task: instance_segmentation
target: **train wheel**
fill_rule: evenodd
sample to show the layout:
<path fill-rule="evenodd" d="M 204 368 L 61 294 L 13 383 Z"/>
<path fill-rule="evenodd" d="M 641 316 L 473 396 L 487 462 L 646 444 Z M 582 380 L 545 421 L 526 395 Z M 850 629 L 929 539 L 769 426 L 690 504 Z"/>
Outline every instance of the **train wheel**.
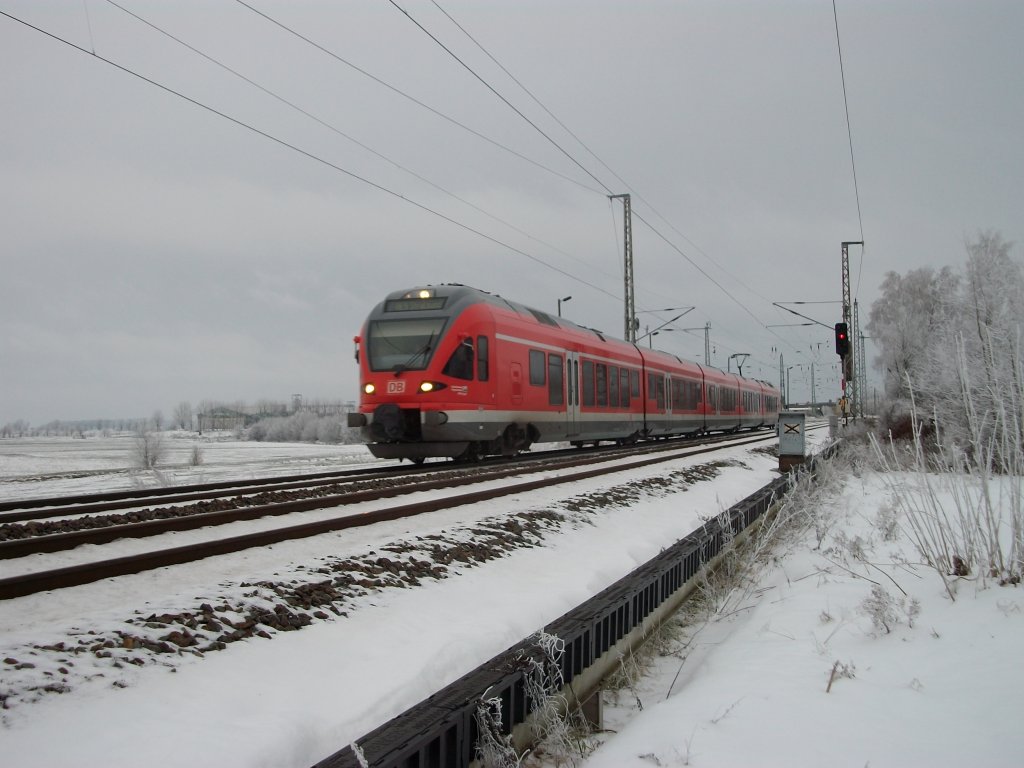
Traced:
<path fill-rule="evenodd" d="M 411 462 L 415 465 L 419 466 L 425 463 L 425 457 L 415 457 L 411 459 Z"/>

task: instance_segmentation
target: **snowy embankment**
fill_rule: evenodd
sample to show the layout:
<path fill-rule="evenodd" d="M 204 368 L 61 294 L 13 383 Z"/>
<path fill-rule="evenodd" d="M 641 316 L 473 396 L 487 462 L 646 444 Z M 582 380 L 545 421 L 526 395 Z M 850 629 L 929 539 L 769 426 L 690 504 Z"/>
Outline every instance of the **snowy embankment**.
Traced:
<path fill-rule="evenodd" d="M 573 763 L 590 768 L 649 768 L 653 766 L 822 766 L 855 768 L 893 766 L 1020 766 L 1024 752 L 1021 697 L 1024 681 L 1020 652 L 1024 637 L 1024 596 L 1020 587 L 973 575 L 950 579 L 951 593 L 913 545 L 905 508 L 893 495 L 914 497 L 927 480 L 939 505 L 956 510 L 950 477 L 852 471 L 848 456 L 832 465 L 832 479 L 805 502 L 779 546 L 735 583 L 709 590 L 709 601 L 697 608 L 645 660 L 624 659 L 623 689 L 606 695 L 605 730 L 588 747 L 604 742 L 587 760 L 577 756 Z M 1008 504 L 1021 489 L 1021 478 L 996 478 L 990 492 Z M 955 488 L 979 498 L 982 488 L 961 477 Z"/>

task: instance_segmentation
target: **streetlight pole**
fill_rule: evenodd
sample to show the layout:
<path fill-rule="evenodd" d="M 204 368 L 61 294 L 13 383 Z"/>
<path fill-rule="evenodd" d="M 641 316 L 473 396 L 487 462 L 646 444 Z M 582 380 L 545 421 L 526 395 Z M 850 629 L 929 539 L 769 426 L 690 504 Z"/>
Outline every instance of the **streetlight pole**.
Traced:
<path fill-rule="evenodd" d="M 558 307 L 558 316 L 561 317 L 562 313 L 561 306 L 563 302 L 567 302 L 572 299 L 572 295 L 557 299 Z"/>

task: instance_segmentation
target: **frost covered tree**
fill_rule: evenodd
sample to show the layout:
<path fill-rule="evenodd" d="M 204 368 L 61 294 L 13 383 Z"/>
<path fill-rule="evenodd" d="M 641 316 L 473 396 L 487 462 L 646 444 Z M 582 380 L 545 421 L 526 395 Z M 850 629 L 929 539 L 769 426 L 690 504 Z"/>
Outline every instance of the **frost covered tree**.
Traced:
<path fill-rule="evenodd" d="M 891 411 L 900 411 L 900 404 L 912 395 L 920 415 L 941 425 L 944 445 L 959 445 L 977 461 L 984 455 L 986 463 L 1001 465 L 1020 443 L 1024 418 L 1024 369 L 1021 355 L 1024 330 L 1024 267 L 1010 256 L 1011 245 L 996 232 L 984 231 L 965 244 L 968 258 L 961 276 L 947 267 L 937 272 L 927 267 L 902 275 L 888 273 L 882 286 L 882 296 L 872 306 L 867 328 L 881 351 L 875 365 L 884 372 Z"/>
<path fill-rule="evenodd" d="M 937 272 L 928 266 L 902 275 L 895 272 L 887 272 L 881 287 L 882 295 L 871 307 L 867 329 L 880 351 L 874 365 L 883 372 L 887 396 L 891 399 L 907 399 L 910 394 L 910 381 L 920 385 L 921 374 L 927 365 L 930 341 L 957 325 L 953 317 L 956 311 L 959 277 L 947 266 Z"/>

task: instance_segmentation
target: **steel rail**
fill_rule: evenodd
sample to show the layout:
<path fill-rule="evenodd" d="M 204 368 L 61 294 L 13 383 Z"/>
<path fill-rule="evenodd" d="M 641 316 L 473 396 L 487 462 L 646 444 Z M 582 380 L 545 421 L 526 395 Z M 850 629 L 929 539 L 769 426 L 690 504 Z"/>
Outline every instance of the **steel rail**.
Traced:
<path fill-rule="evenodd" d="M 277 488 L 302 487 L 368 476 L 395 474 L 417 474 L 430 469 L 423 467 L 405 467 L 395 466 L 365 468 L 242 480 L 227 480 L 208 483 L 145 489 L 134 489 L 53 497 L 41 497 L 0 502 L 0 523 L 57 516 L 61 514 L 75 514 L 92 511 L 136 507 L 151 503 L 166 504 L 223 497 L 227 495 L 265 492 L 268 486 Z M 32 514 L 21 512 L 11 513 L 12 510 L 43 510 Z"/>
<path fill-rule="evenodd" d="M 353 514 L 161 550 L 0 579 L 0 599 L 10 599 L 50 590 L 77 586 L 108 578 L 138 573 L 157 568 L 188 563 L 210 557 L 351 528 L 364 526 L 479 502 L 648 466 L 716 451 L 728 447 L 741 446 L 773 439 L 775 434 L 761 435 L 751 438 L 730 441 L 728 446 L 717 445 L 687 448 L 669 453 L 622 464 L 591 468 L 552 478 L 541 478 L 452 496 L 436 498 L 364 513 Z M 329 499 L 306 499 L 295 503 L 307 509 L 322 508 Z M 483 482 L 476 478 L 470 482 Z"/>
<path fill-rule="evenodd" d="M 329 485 L 335 482 L 353 482 L 398 476 L 414 476 L 442 471 L 477 471 L 482 467 L 498 465 L 507 467 L 509 459 L 497 457 L 471 464 L 431 463 L 417 466 L 397 465 L 363 467 L 353 469 L 242 480 L 231 480 L 159 488 L 137 489 L 0 501 L 0 524 L 111 511 L 158 504 L 163 505 L 257 494 L 262 492 Z M 681 441 L 693 442 L 691 438 L 673 438 L 668 440 L 625 447 L 614 445 L 576 449 L 558 449 L 519 455 L 515 463 L 528 465 L 532 462 L 549 461 L 553 458 L 602 455 L 660 449 L 669 444 L 679 445 Z M 702 441 L 733 439 L 735 435 L 704 435 Z"/>
<path fill-rule="evenodd" d="M 327 486 L 343 484 L 333 475 L 312 481 L 291 481 L 266 487 L 247 485 L 197 493 L 175 493 L 176 489 L 164 489 L 168 492 L 162 497 L 133 496 L 131 500 L 99 501 L 38 509 L 25 509 L 0 515 L 0 525 L 25 523 L 60 518 L 87 517 L 124 509 L 147 511 L 146 500 L 163 507 L 192 502 L 235 499 L 235 506 L 241 508 L 246 506 L 236 501 L 253 495 L 271 494 L 299 489 L 321 489 Z M 440 473 L 474 475 L 490 473 L 498 477 L 528 469 L 542 461 L 545 468 L 551 467 L 553 460 L 563 466 L 608 460 L 616 456 L 675 449 L 682 443 L 671 441 L 629 447 L 609 446 L 602 451 L 559 450 L 522 458 L 513 463 L 503 460 L 467 465 L 436 465 L 430 468 L 418 467 L 395 473 L 396 467 L 389 467 L 383 472 L 364 473 L 346 481 L 357 491 L 360 483 L 391 481 L 415 483 L 415 478 L 425 474 L 435 476 Z M 139 536 L 154 535 L 145 531 L 185 530 L 209 524 L 203 521 L 195 524 L 163 522 L 164 528 L 154 525 L 145 527 L 156 520 L 134 522 L 137 528 L 123 528 L 121 534 L 130 535 L 137 529 Z M 11 541 L 34 539 L 43 536 L 59 537 L 66 534 L 49 534 L 29 531 L 23 539 L 8 538 L 0 541 L 0 559 L 20 556 L 36 551 L 6 544 Z M 94 539 L 84 532 L 81 539 L 65 539 L 75 546 L 80 543 L 105 543 L 110 540 L 97 533 Z M 233 521 L 230 516 L 202 518 L 214 524 L 221 524 Z M 734 435 L 705 438 L 705 443 L 736 439 Z M 104 525 L 94 525 L 90 531 L 119 525 L 112 521 Z M 240 512 L 237 519 L 251 519 L 260 515 Z M 197 511 L 191 515 L 199 516 L 227 510 Z M 37 551 L 58 551 L 69 547 L 54 545 L 52 549 L 41 549 Z M 103 497 L 107 493 L 80 497 L 85 500 Z M 185 518 L 185 514 L 175 514 L 175 518 Z M 268 510 L 269 515 L 282 513 Z"/>

